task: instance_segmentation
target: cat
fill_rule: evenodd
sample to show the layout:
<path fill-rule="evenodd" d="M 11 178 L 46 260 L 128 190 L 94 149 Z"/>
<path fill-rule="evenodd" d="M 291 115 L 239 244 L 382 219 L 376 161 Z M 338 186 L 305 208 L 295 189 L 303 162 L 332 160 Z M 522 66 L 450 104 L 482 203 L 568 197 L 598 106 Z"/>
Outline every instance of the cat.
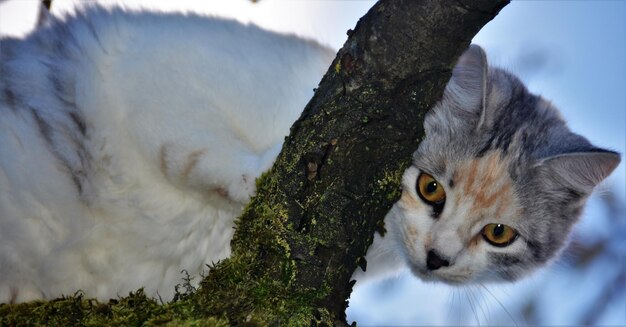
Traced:
<path fill-rule="evenodd" d="M 168 14 L 89 6 L 65 17 L 50 17 L 47 23 L 24 39 L 0 39 L 0 303 L 54 298 L 80 289 L 89 297 L 107 300 L 143 287 L 146 294 L 171 300 L 183 269 L 198 276 L 208 264 L 229 256 L 234 220 L 254 193 L 255 179 L 272 165 L 292 122 L 296 120 L 335 55 L 332 50 L 313 41 L 266 31 L 233 21 L 190 14 Z M 480 280 L 515 280 L 556 256 L 591 189 L 612 171 L 620 159 L 616 153 L 596 148 L 583 138 L 571 133 L 548 102 L 529 94 L 517 79 L 503 70 L 488 68 L 483 50 L 474 45 L 460 58 L 441 102 L 430 111 L 425 120 L 426 136 L 415 153 L 414 164 L 404 173 L 402 197 L 385 217 L 386 235 L 377 234 L 367 254 L 368 270 L 354 272 L 358 281 L 409 267 L 419 278 L 459 284 Z"/>
<path fill-rule="evenodd" d="M 426 114 L 424 124 L 426 136 L 413 156 L 413 163 L 404 173 L 402 180 L 403 194 L 384 218 L 386 235 L 376 234 L 366 256 L 368 272 L 356 270 L 355 277 L 362 279 L 393 273 L 407 267 L 419 279 L 457 285 L 475 283 L 516 281 L 557 258 L 567 242 L 569 234 L 593 188 L 610 174 L 621 161 L 618 153 L 593 146 L 585 138 L 570 131 L 556 108 L 548 101 L 530 93 L 518 78 L 504 70 L 488 66 L 485 51 L 473 44 L 459 59 L 442 100 Z"/>

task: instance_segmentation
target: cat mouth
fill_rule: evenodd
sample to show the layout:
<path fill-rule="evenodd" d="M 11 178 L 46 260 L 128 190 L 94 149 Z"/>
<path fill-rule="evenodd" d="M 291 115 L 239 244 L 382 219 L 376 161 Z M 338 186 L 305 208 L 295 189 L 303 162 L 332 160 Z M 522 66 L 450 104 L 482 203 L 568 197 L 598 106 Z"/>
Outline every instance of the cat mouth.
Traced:
<path fill-rule="evenodd" d="M 431 282 L 442 282 L 446 284 L 453 285 L 458 285 L 467 284 L 471 279 L 471 274 L 467 273 L 461 273 L 452 271 L 451 272 L 449 268 L 444 270 L 440 269 L 433 271 L 427 269 L 427 268 L 411 264 L 410 263 L 410 269 L 413 274 L 419 278 L 424 281 Z"/>

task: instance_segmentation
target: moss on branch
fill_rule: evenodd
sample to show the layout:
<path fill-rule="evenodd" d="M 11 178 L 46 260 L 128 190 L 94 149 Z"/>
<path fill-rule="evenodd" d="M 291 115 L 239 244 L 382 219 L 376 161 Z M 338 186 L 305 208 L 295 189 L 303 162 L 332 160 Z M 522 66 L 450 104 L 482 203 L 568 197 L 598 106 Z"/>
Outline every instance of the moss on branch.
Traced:
<path fill-rule="evenodd" d="M 233 256 L 213 266 L 197 291 L 182 294 L 175 302 L 163 305 L 145 297 L 141 291 L 105 304 L 83 298 L 81 294 L 52 301 L 0 306 L 0 325 L 173 325 L 206 326 L 237 325 L 269 326 L 345 325 L 345 308 L 353 285 L 350 278 L 357 265 L 364 264 L 362 258 L 385 214 L 398 197 L 401 174 L 410 163 L 411 154 L 423 137 L 422 123 L 426 112 L 440 98 L 455 62 L 481 27 L 494 17 L 508 0 L 443 1 L 381 0 L 358 23 L 321 82 L 312 99 L 294 125 L 273 168 L 259 179 L 257 194 L 238 221 L 232 243 Z"/>

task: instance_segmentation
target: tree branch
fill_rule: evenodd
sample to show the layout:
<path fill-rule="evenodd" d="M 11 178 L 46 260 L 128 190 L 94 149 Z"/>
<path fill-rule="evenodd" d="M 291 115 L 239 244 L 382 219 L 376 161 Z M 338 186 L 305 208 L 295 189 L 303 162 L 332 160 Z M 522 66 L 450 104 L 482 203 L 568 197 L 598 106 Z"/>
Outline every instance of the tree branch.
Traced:
<path fill-rule="evenodd" d="M 50 12 L 52 0 L 41 0 L 41 2 L 39 6 L 39 10 L 38 15 L 37 22 L 36 24 L 38 27 L 43 25 L 47 19 Z"/>
<path fill-rule="evenodd" d="M 362 18 L 337 56 L 299 120 L 295 122 L 274 167 L 259 182 L 258 193 L 239 221 L 232 244 L 233 256 L 215 267 L 201 285 L 198 311 L 205 307 L 209 315 L 225 313 L 231 322 L 242 323 L 252 318 L 264 324 L 285 323 L 308 325 L 310 319 L 333 324 L 345 324 L 346 301 L 351 291 L 350 278 L 372 240 L 374 231 L 399 194 L 400 177 L 423 135 L 422 124 L 424 113 L 440 99 L 455 62 L 481 27 L 494 17 L 507 1 L 383 1 L 378 3 Z M 234 295 L 237 299 L 220 307 L 217 302 Z"/>
<path fill-rule="evenodd" d="M 140 292 L 107 304 L 84 300 L 80 295 L 59 300 L 18 305 L 0 305 L 0 324 L 67 322 L 75 323 L 106 324 L 112 321 L 121 324 L 194 322 L 204 317 L 214 324 L 249 325 L 345 325 L 345 308 L 352 286 L 350 278 L 358 264 L 364 265 L 363 257 L 383 217 L 400 195 L 399 186 L 400 178 L 423 134 L 422 122 L 425 114 L 440 98 L 455 61 L 468 46 L 473 36 L 507 4 L 508 0 L 461 0 L 453 1 L 381 0 L 361 19 L 334 61 L 302 115 L 295 123 L 273 168 L 258 181 L 258 193 L 239 220 L 232 244 L 233 256 L 213 267 L 197 292 L 183 295 L 177 302 L 159 306 Z M 35 317 L 23 317 L 29 312 L 36 313 Z"/>

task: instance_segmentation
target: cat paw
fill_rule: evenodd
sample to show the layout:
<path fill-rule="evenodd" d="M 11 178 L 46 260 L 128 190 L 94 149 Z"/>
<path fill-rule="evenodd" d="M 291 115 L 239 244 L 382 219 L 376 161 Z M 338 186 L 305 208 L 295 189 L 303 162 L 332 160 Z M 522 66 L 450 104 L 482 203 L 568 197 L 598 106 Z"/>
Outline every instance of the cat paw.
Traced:
<path fill-rule="evenodd" d="M 254 196 L 256 192 L 255 177 L 248 174 L 242 174 L 240 178 L 235 181 L 236 182 L 231 183 L 227 189 L 225 189 L 228 198 L 235 202 L 244 203 L 244 204 L 248 202 L 252 196 Z"/>

